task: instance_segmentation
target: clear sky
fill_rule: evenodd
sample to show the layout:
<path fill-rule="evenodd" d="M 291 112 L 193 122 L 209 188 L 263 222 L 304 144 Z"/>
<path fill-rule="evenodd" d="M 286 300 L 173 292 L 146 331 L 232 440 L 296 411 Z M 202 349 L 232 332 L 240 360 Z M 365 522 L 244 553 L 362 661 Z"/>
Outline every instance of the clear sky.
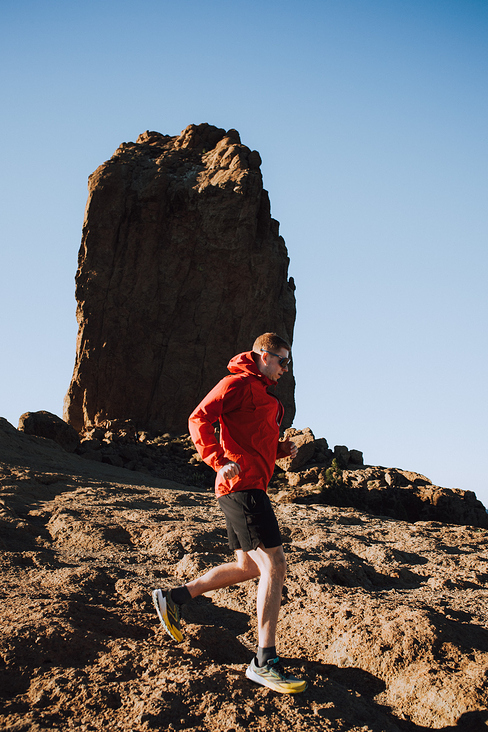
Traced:
<path fill-rule="evenodd" d="M 438 485 L 473 490 L 488 507 L 487 449 L 488 261 L 487 153 L 488 5 L 487 0 L 181 0 L 177 3 L 164 0 L 0 0 L 1 135 L 0 260 L 0 414 L 16 426 L 22 412 L 44 409 L 60 415 L 74 364 L 76 334 L 74 280 L 89 175 L 119 147 L 148 129 L 176 136 L 191 122 L 238 129 L 243 143 L 261 153 L 264 183 L 290 255 L 290 275 L 295 278 L 298 311 L 294 344 L 298 428 L 310 426 L 317 437 L 364 451 L 365 462 L 421 472 Z"/>

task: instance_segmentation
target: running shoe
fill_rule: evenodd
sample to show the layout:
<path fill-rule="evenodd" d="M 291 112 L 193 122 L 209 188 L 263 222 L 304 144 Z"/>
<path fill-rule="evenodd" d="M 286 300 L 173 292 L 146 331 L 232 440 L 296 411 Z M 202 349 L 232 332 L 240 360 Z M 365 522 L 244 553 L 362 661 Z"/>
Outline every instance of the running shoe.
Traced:
<path fill-rule="evenodd" d="M 171 599 L 170 591 L 167 591 L 164 595 L 161 589 L 155 589 L 152 593 L 152 598 L 156 611 L 161 622 L 170 636 L 177 642 L 182 642 L 183 638 L 180 627 L 180 623 L 181 615 L 180 606 Z"/>
<path fill-rule="evenodd" d="M 270 688 L 277 692 L 290 694 L 301 693 L 307 688 L 307 681 L 299 679 L 290 674 L 285 672 L 279 658 L 272 659 L 263 667 L 257 666 L 256 661 L 254 657 L 246 671 L 246 677 L 257 683 Z"/>

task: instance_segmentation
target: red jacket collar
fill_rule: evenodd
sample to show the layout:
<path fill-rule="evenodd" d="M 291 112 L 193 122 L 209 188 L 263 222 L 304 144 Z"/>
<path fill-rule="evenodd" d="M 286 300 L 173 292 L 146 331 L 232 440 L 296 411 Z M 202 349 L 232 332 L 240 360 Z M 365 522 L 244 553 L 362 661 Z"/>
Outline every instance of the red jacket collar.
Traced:
<path fill-rule="evenodd" d="M 251 374 L 261 379 L 266 386 L 276 386 L 276 383 L 260 372 L 254 360 L 252 351 L 241 353 L 233 357 L 229 362 L 227 366 L 228 369 L 231 373 L 236 374 L 240 373 Z"/>

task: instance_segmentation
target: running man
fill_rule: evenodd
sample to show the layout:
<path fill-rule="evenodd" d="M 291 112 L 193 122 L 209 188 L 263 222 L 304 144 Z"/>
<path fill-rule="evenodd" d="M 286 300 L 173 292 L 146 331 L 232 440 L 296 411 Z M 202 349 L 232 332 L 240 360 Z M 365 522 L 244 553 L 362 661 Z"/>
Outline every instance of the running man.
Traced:
<path fill-rule="evenodd" d="M 190 434 L 202 459 L 216 471 L 215 489 L 218 502 L 225 516 L 230 547 L 236 554 L 235 561 L 220 565 L 182 586 L 166 591 L 155 589 L 152 594 L 156 611 L 167 632 L 177 643 L 183 640 L 180 624 L 181 606 L 199 595 L 259 577 L 257 596 L 258 646 L 257 653 L 246 671 L 246 676 L 255 682 L 279 692 L 292 694 L 302 692 L 307 688 L 307 682 L 296 678 L 284 670 L 276 651 L 276 630 L 286 569 L 286 562 L 279 528 L 267 491 L 277 458 L 296 455 L 297 447 L 291 440 L 279 441 L 279 429 L 283 416 L 283 406 L 276 396 L 269 391 L 288 369 L 291 346 L 275 333 L 265 333 L 257 338 L 251 351 L 236 355 L 228 364 L 229 375 L 221 380 L 200 403 L 189 418 Z M 213 425 L 218 421 L 220 425 L 220 444 L 217 439 Z"/>

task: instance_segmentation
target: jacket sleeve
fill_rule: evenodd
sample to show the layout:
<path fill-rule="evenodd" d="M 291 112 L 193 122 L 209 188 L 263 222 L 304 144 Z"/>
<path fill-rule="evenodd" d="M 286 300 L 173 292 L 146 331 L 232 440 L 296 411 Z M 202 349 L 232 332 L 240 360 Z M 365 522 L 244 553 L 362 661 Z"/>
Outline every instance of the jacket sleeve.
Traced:
<path fill-rule="evenodd" d="M 217 439 L 213 425 L 218 421 L 222 414 L 235 410 L 241 406 L 246 386 L 241 379 L 234 380 L 228 377 L 217 384 L 200 403 L 189 417 L 189 431 L 196 448 L 204 462 L 217 471 L 229 462 L 222 447 Z"/>

